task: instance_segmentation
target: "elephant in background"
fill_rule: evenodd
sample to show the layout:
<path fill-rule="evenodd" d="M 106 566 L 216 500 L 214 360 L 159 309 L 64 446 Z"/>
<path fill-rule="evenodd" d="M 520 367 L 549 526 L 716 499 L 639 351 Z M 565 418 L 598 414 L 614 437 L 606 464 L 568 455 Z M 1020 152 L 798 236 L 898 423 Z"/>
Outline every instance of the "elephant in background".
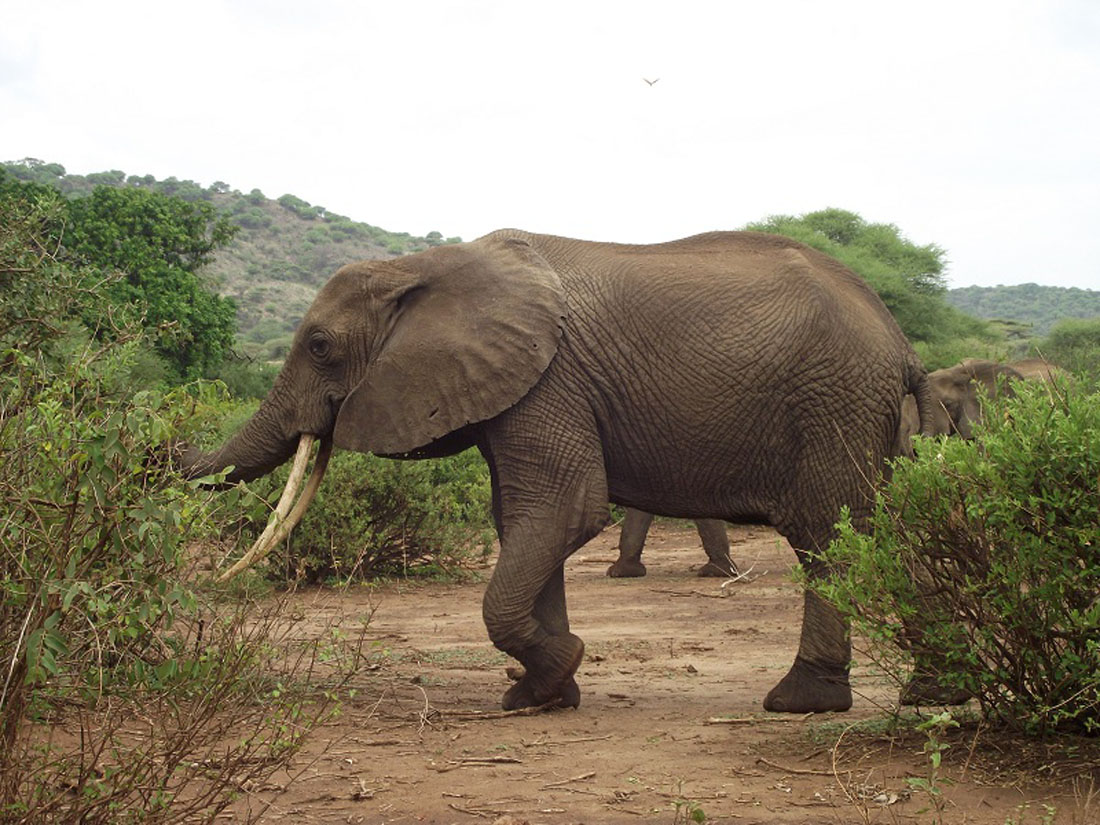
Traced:
<path fill-rule="evenodd" d="M 648 531 L 654 515 L 629 507 L 625 509 L 619 541 L 619 558 L 607 569 L 607 575 L 614 578 L 641 577 L 646 576 L 646 568 L 640 559 Z M 730 555 L 730 547 L 725 522 L 713 519 L 696 519 L 695 525 L 709 561 L 698 570 L 698 576 L 729 578 L 738 575 L 737 568 Z"/>
<path fill-rule="evenodd" d="M 981 395 L 996 397 L 999 393 L 1011 393 L 1010 380 L 1023 380 L 1025 376 L 1012 366 L 982 359 L 967 359 L 957 365 L 928 373 L 928 383 L 932 393 L 934 413 L 931 435 L 956 435 L 968 439 L 973 437 L 973 425 L 981 420 Z M 921 430 L 916 399 L 909 395 L 903 403 L 902 422 L 899 432 L 898 454 L 912 454 L 911 438 Z"/>
<path fill-rule="evenodd" d="M 1041 381 L 1049 386 L 1057 381 L 1063 381 L 1069 379 L 1069 373 L 1040 357 L 1034 357 L 1011 362 L 1009 366 L 1018 372 L 1024 379 L 1034 381 Z"/>
<path fill-rule="evenodd" d="M 500 553 L 483 599 L 483 616 L 491 643 L 523 664 L 525 674 L 503 694 L 502 707 L 579 706 L 581 694 L 575 676 L 585 651 L 568 618 L 563 563 L 609 522 L 609 502 L 663 515 L 771 524 L 788 540 L 811 578 L 829 574 L 815 553 L 828 545 L 841 507 L 848 506 L 857 524 L 866 523 L 873 504 L 873 488 L 892 452 L 906 392 L 915 394 L 925 430 L 931 426 L 931 397 L 924 368 L 885 305 L 863 280 L 830 257 L 785 237 L 747 232 L 716 232 L 656 245 L 612 245 L 503 229 L 468 243 L 442 246 L 402 258 L 345 265 L 324 285 L 304 317 L 272 390 L 237 433 L 211 453 L 183 447 L 177 458 L 190 478 L 225 472 L 228 482 L 257 478 L 295 456 L 288 484 L 266 533 L 234 570 L 264 553 L 299 520 L 321 480 L 332 446 L 400 459 L 439 458 L 476 445 L 489 465 Z M 807 590 L 798 652 L 790 669 L 764 699 L 766 709 L 799 713 L 847 709 L 851 706 L 849 629 L 836 609 Z M 294 503 L 315 440 L 321 447 L 301 499 Z"/>

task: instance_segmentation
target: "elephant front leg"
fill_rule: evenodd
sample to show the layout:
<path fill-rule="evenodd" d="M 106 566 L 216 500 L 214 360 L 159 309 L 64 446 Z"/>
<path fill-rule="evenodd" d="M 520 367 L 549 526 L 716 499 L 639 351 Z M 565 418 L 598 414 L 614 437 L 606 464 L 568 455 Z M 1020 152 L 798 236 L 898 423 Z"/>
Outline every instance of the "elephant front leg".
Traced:
<path fill-rule="evenodd" d="M 523 672 L 511 688 L 503 695 L 502 706 L 507 710 L 537 706 L 552 702 L 561 707 L 578 707 L 580 703 L 580 690 L 573 676 L 583 659 L 584 645 L 582 640 L 570 632 L 566 613 L 564 589 L 564 565 L 561 565 L 546 584 L 535 603 L 534 617 L 539 626 L 534 632 L 537 643 L 513 654 L 524 664 Z"/>
<path fill-rule="evenodd" d="M 785 677 L 769 692 L 764 701 L 764 708 L 769 711 L 797 713 L 846 711 L 852 706 L 852 694 L 849 679 L 851 648 L 847 626 L 837 610 L 811 591 L 806 591 L 803 622 L 799 650 L 794 663 Z"/>
<path fill-rule="evenodd" d="M 543 564 L 528 551 L 523 553 L 503 548 L 485 596 L 483 614 L 490 638 L 496 647 L 518 660 L 523 666 L 523 676 L 503 694 L 502 706 L 506 710 L 540 706 L 552 702 L 562 707 L 579 707 L 580 691 L 574 676 L 583 658 L 584 642 L 569 630 L 564 588 L 564 560 L 556 563 L 554 569 L 543 575 Z M 528 596 L 541 582 L 541 587 L 535 595 Z"/>
<path fill-rule="evenodd" d="M 584 644 L 578 636 L 570 632 L 564 588 L 564 562 L 571 553 L 601 531 L 608 521 L 606 486 L 601 472 L 592 476 L 587 483 L 561 486 L 574 494 L 569 500 L 556 500 L 547 493 L 534 498 L 541 503 L 534 511 L 511 507 L 505 496 L 501 503 L 502 534 L 500 555 L 483 600 L 483 617 L 492 643 L 522 663 L 525 673 L 504 695 L 502 705 L 507 710 L 544 705 L 549 702 L 568 707 L 579 707 L 580 691 L 573 677 L 583 658 Z"/>
<path fill-rule="evenodd" d="M 569 555 L 601 531 L 609 521 L 608 491 L 598 430 L 590 410 L 550 379 L 542 380 L 534 393 L 496 419 L 478 444 L 493 473 L 494 509 L 502 549 L 483 600 L 483 617 L 492 643 L 524 665 L 524 674 L 504 695 L 502 705 L 508 710 L 549 704 L 578 707 L 581 695 L 574 676 L 584 656 L 584 643 L 570 631 L 565 599 L 564 564 Z"/>

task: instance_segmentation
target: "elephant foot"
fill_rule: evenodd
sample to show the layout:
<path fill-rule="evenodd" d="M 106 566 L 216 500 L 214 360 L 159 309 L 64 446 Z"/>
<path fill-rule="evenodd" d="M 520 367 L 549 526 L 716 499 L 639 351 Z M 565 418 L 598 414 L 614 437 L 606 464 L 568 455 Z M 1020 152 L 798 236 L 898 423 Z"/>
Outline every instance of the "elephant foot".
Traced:
<path fill-rule="evenodd" d="M 737 576 L 739 572 L 736 566 L 731 559 L 728 558 L 720 561 L 713 560 L 709 561 L 699 569 L 697 576 L 702 577 L 729 578 Z"/>
<path fill-rule="evenodd" d="M 524 670 L 517 682 L 504 693 L 502 704 L 503 710 L 514 710 L 529 707 L 538 707 L 553 701 L 559 707 L 580 707 L 580 689 L 573 677 L 583 658 L 584 642 L 574 634 L 566 634 L 551 636 L 541 645 L 528 651 L 523 658 Z"/>
<path fill-rule="evenodd" d="M 607 576 L 615 578 L 645 577 L 647 571 L 645 565 L 638 559 L 619 556 L 621 557 L 609 567 L 607 571 Z"/>
<path fill-rule="evenodd" d="M 817 664 L 796 656 L 795 661 L 787 675 L 768 693 L 764 701 L 765 710 L 776 712 L 799 713 L 816 713 L 847 710 L 853 705 L 847 666 Z"/>
<path fill-rule="evenodd" d="M 972 693 L 962 688 L 942 684 L 933 675 L 925 673 L 914 673 L 907 684 L 902 688 L 898 702 L 903 706 L 925 706 L 958 705 L 964 704 L 972 698 Z"/>

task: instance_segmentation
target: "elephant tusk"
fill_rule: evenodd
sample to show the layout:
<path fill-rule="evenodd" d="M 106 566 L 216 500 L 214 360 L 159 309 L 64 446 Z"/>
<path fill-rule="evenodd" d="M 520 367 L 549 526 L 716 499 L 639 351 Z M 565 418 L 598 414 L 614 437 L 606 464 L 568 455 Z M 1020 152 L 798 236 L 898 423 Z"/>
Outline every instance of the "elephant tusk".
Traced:
<path fill-rule="evenodd" d="M 291 510 L 291 505 L 301 484 L 315 437 L 310 434 L 302 434 L 292 468 L 282 495 L 263 533 L 244 556 L 217 578 L 219 582 L 226 582 L 267 555 L 271 549 L 284 539 L 301 519 L 312 501 L 324 476 L 332 449 L 332 438 L 321 439 L 313 470 L 299 500 Z"/>

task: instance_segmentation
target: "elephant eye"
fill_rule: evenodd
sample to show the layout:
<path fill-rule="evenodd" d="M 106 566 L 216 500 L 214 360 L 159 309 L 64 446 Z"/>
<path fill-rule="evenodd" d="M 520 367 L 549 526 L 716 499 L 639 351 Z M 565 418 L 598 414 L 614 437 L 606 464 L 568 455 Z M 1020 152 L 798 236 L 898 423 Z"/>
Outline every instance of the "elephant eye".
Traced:
<path fill-rule="evenodd" d="M 327 337 L 316 335 L 310 338 L 308 344 L 308 349 L 311 355 L 316 359 L 323 360 L 327 358 L 331 351 L 331 344 Z"/>

